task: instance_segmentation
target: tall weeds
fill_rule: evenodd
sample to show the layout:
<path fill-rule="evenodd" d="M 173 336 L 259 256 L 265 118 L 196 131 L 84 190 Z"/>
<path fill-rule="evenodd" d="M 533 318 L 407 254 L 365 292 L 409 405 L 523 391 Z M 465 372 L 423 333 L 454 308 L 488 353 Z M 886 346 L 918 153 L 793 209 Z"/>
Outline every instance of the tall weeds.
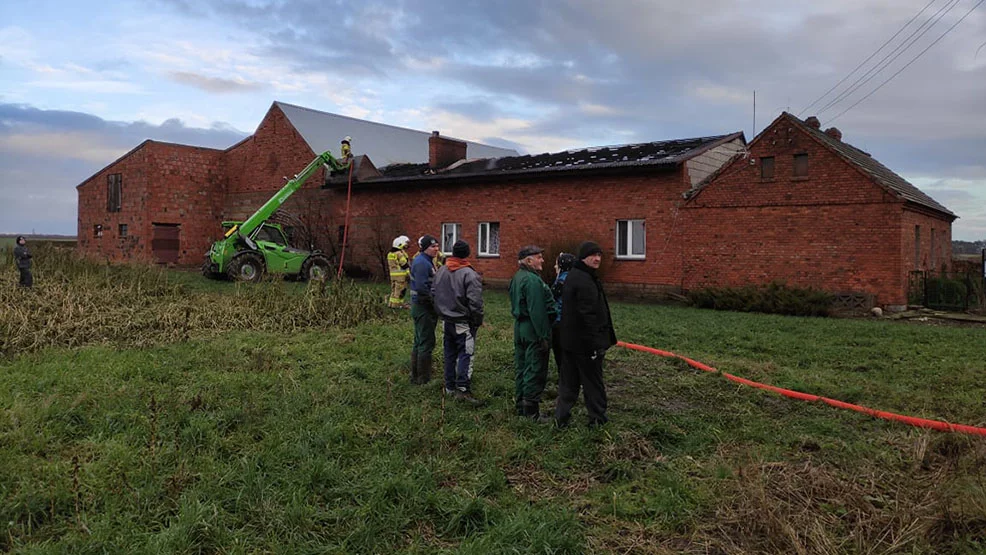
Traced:
<path fill-rule="evenodd" d="M 203 336 L 237 330 L 291 332 L 323 328 L 348 327 L 385 316 L 385 309 L 373 293 L 348 281 L 335 281 L 309 284 L 301 294 L 287 290 L 284 283 L 274 280 L 258 284 L 229 284 L 229 292 L 198 292 L 177 281 L 166 271 L 156 266 L 139 264 L 114 265 L 89 261 L 68 250 L 41 245 L 35 252 L 35 287 L 28 290 L 17 288 L 17 271 L 8 263 L 0 273 L 0 355 L 9 356 L 53 346 L 73 347 L 94 344 L 135 347 L 186 340 L 193 336 Z"/>

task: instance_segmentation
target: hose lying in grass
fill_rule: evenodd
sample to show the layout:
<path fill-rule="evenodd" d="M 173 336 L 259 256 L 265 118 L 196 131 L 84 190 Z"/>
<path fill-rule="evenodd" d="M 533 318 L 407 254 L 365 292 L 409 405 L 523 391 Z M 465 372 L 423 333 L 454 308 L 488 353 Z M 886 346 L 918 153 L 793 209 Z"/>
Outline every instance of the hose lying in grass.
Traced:
<path fill-rule="evenodd" d="M 834 407 L 860 412 L 874 417 L 898 422 L 917 427 L 932 429 L 940 431 L 986 436 L 986 428 L 972 426 L 914 417 L 873 409 L 828 398 L 781 388 L 757 382 L 719 371 L 715 368 L 683 356 L 667 351 L 620 341 L 617 346 L 670 358 L 676 358 L 682 360 L 694 368 L 708 372 L 719 373 L 728 380 L 744 385 L 773 392 L 791 398 L 812 402 L 820 401 Z"/>

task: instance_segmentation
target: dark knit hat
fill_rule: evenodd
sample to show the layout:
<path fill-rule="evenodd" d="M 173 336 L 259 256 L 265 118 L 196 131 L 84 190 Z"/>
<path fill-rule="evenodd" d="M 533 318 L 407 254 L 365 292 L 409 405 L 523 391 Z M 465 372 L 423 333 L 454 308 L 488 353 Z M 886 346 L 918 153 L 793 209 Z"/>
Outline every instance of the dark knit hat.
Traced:
<path fill-rule="evenodd" d="M 544 249 L 535 245 L 527 245 L 520 249 L 518 256 L 518 260 L 522 260 L 527 257 L 542 253 L 544 252 Z"/>
<path fill-rule="evenodd" d="M 579 260 L 583 260 L 588 257 L 594 254 L 602 254 L 603 251 L 597 243 L 590 241 L 585 241 L 579 246 L 578 255 Z"/>
<path fill-rule="evenodd" d="M 567 271 L 571 269 L 576 260 L 575 254 L 567 253 L 562 252 L 557 259 L 557 264 L 560 271 Z"/>
<path fill-rule="evenodd" d="M 452 256 L 459 258 L 467 258 L 470 253 L 470 248 L 468 243 L 462 240 L 457 240 L 454 244 L 452 248 Z"/>
<path fill-rule="evenodd" d="M 434 237 L 428 234 L 426 234 L 419 238 L 418 243 L 420 250 L 424 250 L 428 248 L 433 245 L 438 244 L 438 240 Z"/>

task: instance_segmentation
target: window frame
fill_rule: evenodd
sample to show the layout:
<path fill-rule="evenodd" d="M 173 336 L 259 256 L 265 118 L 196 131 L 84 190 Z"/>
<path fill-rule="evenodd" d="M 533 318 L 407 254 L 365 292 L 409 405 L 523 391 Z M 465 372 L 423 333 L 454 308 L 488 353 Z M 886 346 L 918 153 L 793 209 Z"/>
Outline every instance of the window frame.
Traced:
<path fill-rule="evenodd" d="M 119 223 L 121 224 L 118 224 L 118 237 L 120 238 L 124 238 L 128 237 L 128 224 L 123 223 Z"/>
<path fill-rule="evenodd" d="M 498 258 L 500 255 L 500 221 L 486 221 L 478 223 L 477 230 L 477 257 Z M 490 247 L 492 235 L 491 231 L 495 225 L 497 238 L 496 245 L 496 252 L 490 252 Z M 483 237 L 483 231 L 484 225 L 486 228 L 486 243 L 484 246 Z"/>
<path fill-rule="evenodd" d="M 646 260 L 646 219 L 642 218 L 629 218 L 627 219 L 618 219 L 616 225 L 615 255 L 618 260 Z M 643 242 L 642 246 L 643 252 L 639 254 L 633 252 L 634 248 L 633 246 L 634 236 L 633 227 L 635 222 L 640 222 L 642 230 Z M 621 233 L 620 226 L 622 222 L 626 222 L 626 240 L 627 254 L 620 254 L 620 237 Z"/>
<path fill-rule="evenodd" d="M 461 239 L 462 224 L 455 222 L 443 222 L 441 229 L 440 251 L 446 255 L 452 255 L 452 248 L 455 242 Z M 446 245 L 446 226 L 452 226 L 452 239 L 450 243 Z"/>

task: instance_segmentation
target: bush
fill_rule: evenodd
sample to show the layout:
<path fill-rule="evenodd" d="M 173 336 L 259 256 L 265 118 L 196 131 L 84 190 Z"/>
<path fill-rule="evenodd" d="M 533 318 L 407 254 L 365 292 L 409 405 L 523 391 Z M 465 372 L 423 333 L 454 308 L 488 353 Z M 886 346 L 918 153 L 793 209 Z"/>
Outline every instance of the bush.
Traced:
<path fill-rule="evenodd" d="M 789 287 L 782 283 L 773 282 L 765 286 L 747 286 L 736 288 L 708 288 L 688 292 L 687 296 L 691 305 L 701 308 L 746 312 L 756 312 L 803 316 L 829 316 L 834 295 L 816 289 Z"/>

